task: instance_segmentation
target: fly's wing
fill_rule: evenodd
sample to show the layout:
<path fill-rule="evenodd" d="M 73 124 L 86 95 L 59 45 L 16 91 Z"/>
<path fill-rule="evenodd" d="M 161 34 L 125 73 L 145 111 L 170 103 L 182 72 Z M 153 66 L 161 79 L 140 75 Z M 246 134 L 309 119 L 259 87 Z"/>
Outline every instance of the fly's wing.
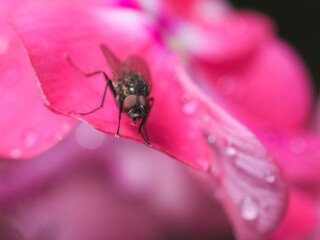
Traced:
<path fill-rule="evenodd" d="M 122 77 L 121 64 L 120 60 L 115 56 L 107 46 L 102 44 L 101 47 L 103 53 L 106 59 L 110 69 L 113 75 L 114 79 L 114 80 L 118 81 L 122 81 Z"/>
<path fill-rule="evenodd" d="M 147 64 L 143 59 L 135 55 L 129 55 L 122 63 L 122 69 L 125 74 L 127 74 L 131 72 L 134 72 L 141 76 L 148 86 L 148 95 L 149 95 L 151 91 L 152 85 L 151 75 Z"/>

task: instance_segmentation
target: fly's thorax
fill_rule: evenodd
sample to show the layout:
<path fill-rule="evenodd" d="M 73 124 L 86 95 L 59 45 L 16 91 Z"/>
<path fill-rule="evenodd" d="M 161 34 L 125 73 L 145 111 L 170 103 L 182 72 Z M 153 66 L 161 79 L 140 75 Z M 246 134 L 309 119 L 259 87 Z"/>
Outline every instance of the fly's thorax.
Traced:
<path fill-rule="evenodd" d="M 132 72 L 124 76 L 123 80 L 120 84 L 119 82 L 119 94 L 124 95 L 122 96 L 126 97 L 130 95 L 140 95 L 147 96 L 148 90 L 148 86 L 144 80 L 141 76 L 134 72 Z"/>

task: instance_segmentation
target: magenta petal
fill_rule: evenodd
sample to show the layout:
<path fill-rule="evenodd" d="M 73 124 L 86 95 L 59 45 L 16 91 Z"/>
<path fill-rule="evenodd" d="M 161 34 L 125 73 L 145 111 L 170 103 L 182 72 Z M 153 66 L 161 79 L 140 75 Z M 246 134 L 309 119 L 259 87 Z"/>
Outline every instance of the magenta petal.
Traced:
<path fill-rule="evenodd" d="M 262 150 L 262 146 L 253 138 L 246 136 L 246 140 L 241 139 L 241 132 L 234 133 L 227 129 L 223 134 L 228 136 L 228 142 L 218 144 L 219 140 L 213 147 L 213 150 L 217 159 L 213 158 L 213 164 L 212 169 L 213 173 L 217 172 L 218 176 L 218 184 L 221 190 L 218 193 L 230 219 L 232 221 L 239 239 L 246 240 L 266 239 L 277 226 L 284 215 L 287 198 L 287 186 L 283 182 L 282 175 L 278 168 L 274 163 L 271 156 Z"/>
<path fill-rule="evenodd" d="M 288 240 L 307 239 L 306 236 L 310 236 L 317 226 L 319 220 L 318 217 L 318 202 L 316 198 L 305 193 L 299 190 L 292 189 L 290 193 L 289 203 L 287 212 L 283 222 L 273 235 L 270 240 Z"/>
<path fill-rule="evenodd" d="M 263 147 L 250 132 L 236 121 L 204 94 L 191 80 L 177 59 L 166 52 L 163 46 L 159 45 L 152 34 L 152 27 L 139 15 L 133 11 L 112 9 L 105 10 L 68 8 L 57 5 L 28 5 L 14 12 L 11 20 L 27 50 L 40 82 L 46 105 L 55 111 L 75 116 L 91 124 L 102 131 L 114 134 L 116 132 L 118 111 L 110 94 L 108 94 L 104 109 L 90 115 L 82 116 L 78 113 L 92 110 L 100 104 L 105 82 L 102 76 L 89 79 L 84 77 L 69 65 L 64 56 L 67 53 L 83 71 L 90 72 L 108 68 L 99 47 L 104 42 L 121 59 L 132 53 L 139 55 L 148 63 L 153 80 L 151 96 L 155 98 L 155 103 L 147 123 L 148 133 L 153 147 L 197 168 L 210 171 L 217 179 L 217 186 L 221 191 L 224 205 L 234 225 L 240 239 L 257 239 L 257 236 L 267 236 L 277 225 L 282 217 L 286 204 L 286 187 L 279 170 Z M 135 127 L 131 126 L 128 118 L 123 116 L 120 132 L 121 136 L 143 142 Z M 253 202 L 249 219 L 254 213 L 259 215 L 249 220 L 241 205 L 248 203 L 248 199 Z M 210 155 L 214 162 L 210 163 Z M 266 196 L 270 200 L 265 203 Z M 221 161 L 215 161 L 217 156 Z M 208 143 L 214 143 L 211 147 Z"/>
<path fill-rule="evenodd" d="M 313 134 L 304 132 L 286 133 L 276 132 L 268 131 L 270 132 L 258 133 L 260 139 L 271 152 L 277 160 L 280 166 L 283 170 L 285 176 L 289 181 L 293 183 L 306 184 L 314 184 L 319 183 L 320 179 L 320 136 Z"/>
<path fill-rule="evenodd" d="M 276 39 L 264 43 L 256 51 L 253 55 L 239 61 L 235 59 L 231 62 L 226 62 L 215 64 L 208 61 L 204 61 L 194 60 L 194 66 L 198 69 L 198 73 L 203 76 L 220 95 L 225 100 L 229 103 L 235 112 L 247 122 L 257 126 L 279 127 L 283 129 L 291 129 L 304 127 L 310 112 L 313 93 L 311 87 L 310 77 L 300 58 L 288 44 L 282 41 Z M 212 56 L 213 61 L 215 56 Z"/>
<path fill-rule="evenodd" d="M 182 44 L 184 49 L 193 57 L 199 59 L 208 61 L 215 64 L 230 61 L 238 60 L 251 55 L 258 48 L 266 41 L 272 38 L 274 25 L 271 20 L 262 14 L 254 12 L 246 11 L 239 12 L 233 11 L 226 12 L 228 13 L 216 17 L 217 18 L 207 22 L 200 21 L 196 18 L 182 24 L 176 30 L 176 37 L 178 37 Z"/>
<path fill-rule="evenodd" d="M 0 154 L 2 157 L 19 158 L 31 157 L 42 152 L 59 140 L 68 132 L 73 124 L 74 119 L 56 115 L 43 106 L 36 83 L 36 77 L 26 54 L 19 41 L 5 21 L 6 11 L 14 2 L 9 3 L 0 6 L 0 12 L 1 16 L 0 21 L 0 111 L 1 115 L 0 120 Z"/>

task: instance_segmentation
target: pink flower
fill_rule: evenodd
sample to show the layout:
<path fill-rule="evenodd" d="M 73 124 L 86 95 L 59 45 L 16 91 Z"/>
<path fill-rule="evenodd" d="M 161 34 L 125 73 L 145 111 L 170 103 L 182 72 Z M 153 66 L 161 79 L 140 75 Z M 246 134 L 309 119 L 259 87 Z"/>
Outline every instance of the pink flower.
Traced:
<path fill-rule="evenodd" d="M 291 185 L 289 204 L 285 219 L 281 226 L 276 232 L 272 239 L 300 239 L 310 234 L 318 223 L 317 201 L 312 192 L 319 185 L 319 175 L 320 139 L 318 134 L 311 132 L 308 124 L 313 96 L 309 74 L 299 57 L 289 45 L 274 35 L 274 24 L 266 16 L 248 11 L 236 12 L 230 8 L 210 19 L 201 14 L 195 15 L 190 15 L 190 6 L 184 9 L 180 9 L 177 16 L 166 21 L 171 22 L 170 26 L 179 26 L 170 31 L 171 40 L 186 59 L 195 78 L 211 92 L 211 96 L 225 104 L 225 107 L 250 128 L 273 154 Z M 208 3 L 205 1 L 188 1 L 193 3 L 193 8 L 198 9 L 197 4 Z M 301 191 L 301 186 L 307 186 L 311 191 Z M 166 10 L 160 8 L 159 13 Z M 302 223 L 301 219 L 309 219 Z M 272 175 L 268 180 L 274 180 Z"/>
<path fill-rule="evenodd" d="M 218 194 L 234 227 L 237 236 L 241 239 L 265 239 L 276 228 L 283 215 L 286 206 L 287 188 L 279 169 L 263 146 L 256 140 L 255 136 L 228 114 L 193 83 L 177 57 L 167 50 L 159 38 L 157 29 L 138 12 L 127 9 L 106 9 L 45 3 L 47 4 L 30 4 L 22 6 L 12 13 L 11 22 L 21 39 L 29 55 L 32 64 L 36 71 L 45 105 L 56 112 L 78 118 L 105 132 L 115 134 L 118 123 L 118 110 L 109 93 L 103 110 L 84 116 L 78 113 L 89 111 L 100 105 L 106 82 L 102 77 L 86 78 L 69 64 L 65 57 L 65 53 L 86 73 L 106 68 L 107 75 L 111 75 L 99 46 L 105 44 L 122 60 L 131 54 L 139 55 L 148 63 L 153 80 L 151 96 L 155 97 L 155 102 L 147 122 L 148 134 L 153 147 L 177 159 L 201 170 L 205 170 L 215 183 Z M 123 117 L 121 121 L 120 135 L 144 143 L 135 127 L 131 126 L 128 118 Z M 274 180 L 270 181 L 271 176 Z"/>
<path fill-rule="evenodd" d="M 70 131 L 74 121 L 73 119 L 54 114 L 46 109 L 41 102 L 33 70 L 24 50 L 14 32 L 7 26 L 6 19 L 7 12 L 14 6 L 21 1 L 2 1 L 0 4 L 0 101 L 0 110 L 1 114 L 0 121 L 0 137 L 1 141 L 0 148 L 0 155 L 5 157 L 18 158 L 32 157 L 42 152 L 61 139 L 64 135 Z"/>
<path fill-rule="evenodd" d="M 192 177 L 185 166 L 149 149 L 145 150 L 138 144 L 122 139 L 115 143 L 112 136 L 107 136 L 90 128 L 82 123 L 76 130 L 58 145 L 41 156 L 23 162 L 1 161 L 2 167 L 0 182 L 5 183 L 0 185 L 0 203 L 2 211 L 0 226 L 1 236 L 16 235 L 23 236 L 24 240 L 43 239 L 121 239 L 158 239 L 163 234 L 187 234 L 196 238 L 213 234 L 227 236 L 231 233 L 222 209 L 214 199 L 211 193 L 211 186 L 206 186 L 201 182 Z M 92 139 L 90 143 L 96 142 L 96 146 L 88 145 L 88 138 Z M 84 148 L 95 147 L 94 151 Z M 124 147 L 131 152 L 123 152 Z"/>

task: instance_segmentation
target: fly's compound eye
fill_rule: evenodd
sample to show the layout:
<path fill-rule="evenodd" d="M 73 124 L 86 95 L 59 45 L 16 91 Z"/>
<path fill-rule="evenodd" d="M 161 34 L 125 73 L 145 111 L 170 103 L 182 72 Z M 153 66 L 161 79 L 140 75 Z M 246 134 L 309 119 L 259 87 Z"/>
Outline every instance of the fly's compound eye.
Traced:
<path fill-rule="evenodd" d="M 124 112 L 128 113 L 131 108 L 136 105 L 138 101 L 138 97 L 135 95 L 130 95 L 126 97 L 123 102 L 123 112 Z"/>
<path fill-rule="evenodd" d="M 146 112 L 149 108 L 149 99 L 148 101 L 147 97 L 140 95 L 139 97 L 139 101 L 140 103 L 143 107 Z"/>

